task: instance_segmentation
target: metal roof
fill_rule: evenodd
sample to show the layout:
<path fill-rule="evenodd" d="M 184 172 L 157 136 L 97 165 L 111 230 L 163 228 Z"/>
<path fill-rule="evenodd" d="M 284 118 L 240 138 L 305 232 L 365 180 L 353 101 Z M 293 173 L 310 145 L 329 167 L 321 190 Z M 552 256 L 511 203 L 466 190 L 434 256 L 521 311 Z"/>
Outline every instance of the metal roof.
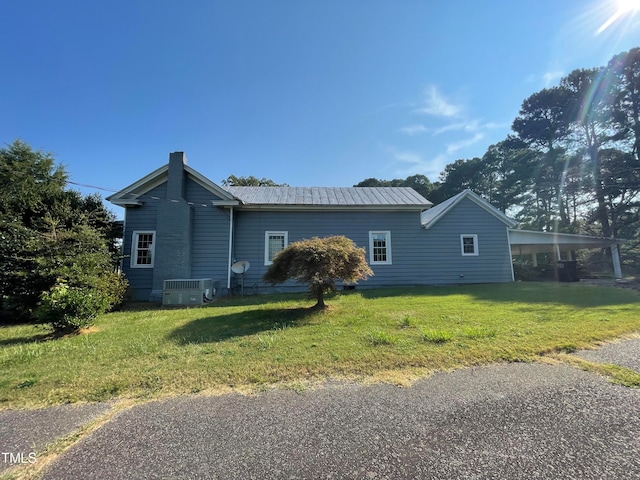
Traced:
<path fill-rule="evenodd" d="M 515 229 L 510 229 L 510 242 L 513 254 L 527 254 L 549 252 L 555 252 L 558 248 L 562 250 L 574 250 L 600 248 L 606 248 L 616 244 L 622 244 L 626 240 L 604 237 L 598 237 L 586 235 L 561 233 L 532 231 Z"/>
<path fill-rule="evenodd" d="M 222 187 L 246 205 L 267 206 L 309 206 L 350 207 L 356 206 L 369 207 L 403 207 L 428 208 L 433 204 L 410 187 L 264 187 L 239 186 L 235 187 Z"/>

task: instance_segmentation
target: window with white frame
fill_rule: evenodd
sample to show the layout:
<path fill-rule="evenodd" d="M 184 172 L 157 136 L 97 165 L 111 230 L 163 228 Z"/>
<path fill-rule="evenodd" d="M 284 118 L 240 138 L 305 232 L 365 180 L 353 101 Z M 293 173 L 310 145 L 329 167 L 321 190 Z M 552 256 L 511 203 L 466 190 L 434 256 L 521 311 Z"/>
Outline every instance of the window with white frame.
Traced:
<path fill-rule="evenodd" d="M 477 235 L 473 234 L 469 234 L 460 236 L 461 242 L 461 252 L 463 256 L 475 256 L 479 255 L 478 246 L 478 239 Z"/>
<path fill-rule="evenodd" d="M 134 231 L 132 237 L 131 264 L 131 268 L 153 268 L 154 264 L 154 253 L 155 231 Z"/>
<path fill-rule="evenodd" d="M 370 259 L 369 263 L 373 265 L 390 264 L 392 263 L 391 252 L 391 240 L 390 231 L 369 231 L 369 255 Z"/>
<path fill-rule="evenodd" d="M 275 256 L 287 246 L 288 242 L 288 231 L 265 231 L 265 265 L 271 265 Z"/>

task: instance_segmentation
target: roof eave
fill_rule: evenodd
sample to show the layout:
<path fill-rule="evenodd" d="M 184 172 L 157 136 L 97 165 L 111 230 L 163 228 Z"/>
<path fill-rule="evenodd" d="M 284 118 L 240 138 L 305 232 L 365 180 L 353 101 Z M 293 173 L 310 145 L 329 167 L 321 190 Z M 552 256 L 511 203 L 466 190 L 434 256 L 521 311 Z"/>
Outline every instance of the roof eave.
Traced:
<path fill-rule="evenodd" d="M 106 200 L 117 205 L 128 200 L 124 197 L 133 193 L 148 184 L 151 185 L 157 185 L 159 178 L 168 171 L 168 165 L 164 165 L 145 176 L 132 184 L 113 194 L 107 197 Z"/>
<path fill-rule="evenodd" d="M 400 211 L 411 212 L 420 212 L 429 206 L 419 205 L 320 205 L 306 204 L 308 205 L 284 204 L 241 204 L 241 210 L 267 210 L 290 211 L 379 211 L 396 212 Z"/>
<path fill-rule="evenodd" d="M 628 242 L 628 239 L 625 239 L 612 237 L 594 236 L 582 234 L 576 234 L 553 232 L 545 232 L 530 230 L 523 230 L 514 228 L 510 228 L 511 235 L 520 233 L 535 239 L 536 237 L 541 238 L 547 238 L 552 237 L 561 240 L 570 240 L 583 241 L 587 242 L 591 241 L 595 243 L 622 244 Z"/>
<path fill-rule="evenodd" d="M 112 200 L 106 199 L 108 200 L 112 203 L 118 206 L 125 207 L 140 206 L 144 205 L 144 202 L 140 200 L 134 199 L 116 199 Z"/>

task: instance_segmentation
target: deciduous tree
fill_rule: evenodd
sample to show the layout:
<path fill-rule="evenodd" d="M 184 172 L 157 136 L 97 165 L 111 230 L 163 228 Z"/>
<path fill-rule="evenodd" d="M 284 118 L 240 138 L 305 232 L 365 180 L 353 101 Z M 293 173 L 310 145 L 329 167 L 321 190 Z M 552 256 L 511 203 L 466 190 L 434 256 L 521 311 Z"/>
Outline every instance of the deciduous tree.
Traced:
<path fill-rule="evenodd" d="M 222 181 L 222 186 L 287 186 L 287 184 L 279 184 L 268 178 L 263 178 L 259 179 L 254 176 L 243 177 L 243 176 L 238 177 L 234 175 L 230 175 L 228 178 Z"/>
<path fill-rule="evenodd" d="M 269 268 L 263 277 L 264 281 L 271 284 L 282 283 L 291 279 L 303 284 L 308 284 L 310 294 L 317 302 L 314 308 L 322 309 L 326 307 L 324 300 L 325 293 L 335 291 L 337 280 L 353 283 L 359 280 L 369 278 L 373 273 L 366 261 L 364 249 L 356 246 L 353 241 L 343 236 L 334 236 L 323 238 L 313 238 L 292 243 L 286 248 L 277 254 Z"/>

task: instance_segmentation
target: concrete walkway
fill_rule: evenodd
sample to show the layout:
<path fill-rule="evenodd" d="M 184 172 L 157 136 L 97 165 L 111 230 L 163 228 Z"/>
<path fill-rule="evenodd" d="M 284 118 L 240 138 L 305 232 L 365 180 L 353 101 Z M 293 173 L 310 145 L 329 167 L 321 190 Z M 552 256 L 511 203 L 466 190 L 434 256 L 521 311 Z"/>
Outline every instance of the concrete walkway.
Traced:
<path fill-rule="evenodd" d="M 217 397 L 190 396 L 144 404 L 116 414 L 111 421 L 65 452 L 45 471 L 44 479 L 202 479 L 392 478 L 476 479 L 485 478 L 555 478 L 595 479 L 640 478 L 640 390 L 610 384 L 603 377 L 564 365 L 510 364 L 466 369 L 447 374 L 437 374 L 408 388 L 379 385 L 334 384 L 302 393 L 280 390 L 252 396 L 228 395 Z M 578 354 L 591 360 L 618 363 L 640 371 L 640 340 L 629 340 Z M 65 416 L 62 412 L 46 419 L 30 419 L 35 432 L 43 425 Z M 1 420 L 22 417 L 26 412 L 1 412 Z M 6 445 L 6 432 L 0 426 L 0 443 Z"/>

